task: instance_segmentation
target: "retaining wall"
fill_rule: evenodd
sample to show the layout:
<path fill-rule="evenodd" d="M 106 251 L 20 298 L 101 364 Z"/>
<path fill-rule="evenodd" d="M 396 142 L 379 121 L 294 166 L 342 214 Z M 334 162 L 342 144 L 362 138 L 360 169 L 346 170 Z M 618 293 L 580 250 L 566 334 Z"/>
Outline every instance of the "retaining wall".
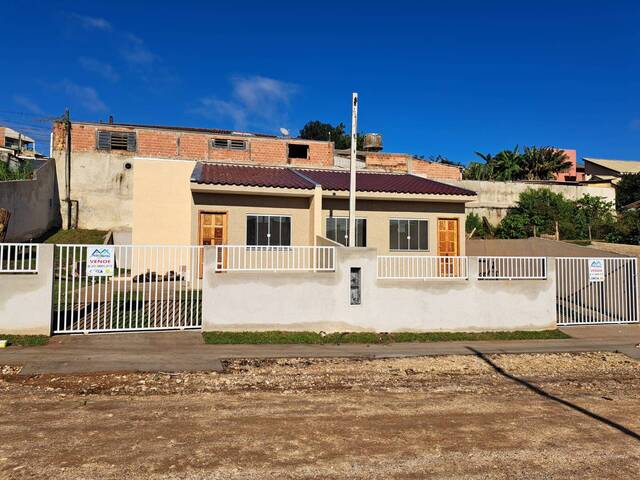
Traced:
<path fill-rule="evenodd" d="M 378 280 L 376 269 L 377 255 L 375 249 L 359 249 L 337 248 L 336 272 L 327 273 L 239 272 L 215 273 L 213 249 L 206 248 L 203 298 L 203 330 L 247 331 L 252 330 L 370 331 L 387 332 L 410 331 L 466 331 L 555 329 L 555 262 L 548 261 L 547 280 L 523 280 L 501 281 L 477 280 L 477 257 L 469 257 L 469 279 L 432 281 L 412 280 Z M 350 305 L 350 267 L 360 267 L 362 271 L 362 304 L 355 306 Z"/>

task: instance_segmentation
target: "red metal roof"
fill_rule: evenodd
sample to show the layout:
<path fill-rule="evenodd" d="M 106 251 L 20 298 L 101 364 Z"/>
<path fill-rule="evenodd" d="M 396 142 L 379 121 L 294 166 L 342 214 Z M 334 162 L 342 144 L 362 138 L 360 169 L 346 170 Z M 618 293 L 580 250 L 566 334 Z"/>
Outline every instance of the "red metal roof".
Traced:
<path fill-rule="evenodd" d="M 475 195 L 475 192 L 443 183 L 409 174 L 376 173 L 368 172 L 356 172 L 356 190 L 364 192 L 376 192 L 418 194 L 455 195 Z M 321 184 L 323 189 L 345 191 L 349 189 L 350 176 L 349 172 L 332 170 L 305 170 L 301 172 L 317 183 Z"/>
<path fill-rule="evenodd" d="M 347 191 L 349 187 L 349 172 L 336 170 L 317 170 L 281 167 L 270 167 L 242 165 L 198 163 L 192 175 L 191 181 L 200 184 L 213 184 L 308 189 L 313 189 L 317 183 L 325 190 Z M 473 196 L 476 192 L 432 180 L 408 174 L 402 174 L 358 172 L 356 178 L 357 191 L 370 192 Z"/>
<path fill-rule="evenodd" d="M 197 163 L 191 178 L 192 182 L 202 184 L 236 185 L 243 186 L 272 187 L 308 189 L 312 189 L 316 186 L 295 173 L 292 169 L 277 167 L 269 167 Z"/>

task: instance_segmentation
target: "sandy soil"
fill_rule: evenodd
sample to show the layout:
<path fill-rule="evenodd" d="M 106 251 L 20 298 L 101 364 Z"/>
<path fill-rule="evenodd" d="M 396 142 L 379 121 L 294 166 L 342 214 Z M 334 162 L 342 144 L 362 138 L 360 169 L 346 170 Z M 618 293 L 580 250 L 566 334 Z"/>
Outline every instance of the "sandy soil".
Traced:
<path fill-rule="evenodd" d="M 3 367 L 0 372 L 0 478 L 103 479 L 141 478 L 202 479 L 279 479 L 566 478 L 639 478 L 640 458 L 640 364 L 619 354 L 549 354 L 545 355 L 494 355 L 483 358 L 458 356 L 380 360 L 319 359 L 239 360 L 227 363 L 225 373 L 177 374 L 123 374 L 53 377 L 49 376 L 21 377 L 15 368 Z"/>

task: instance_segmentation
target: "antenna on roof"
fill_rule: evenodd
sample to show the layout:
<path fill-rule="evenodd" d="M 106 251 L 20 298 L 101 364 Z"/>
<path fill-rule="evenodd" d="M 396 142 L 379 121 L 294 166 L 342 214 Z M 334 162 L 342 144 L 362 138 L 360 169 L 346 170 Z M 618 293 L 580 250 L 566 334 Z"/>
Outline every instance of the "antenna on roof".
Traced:
<path fill-rule="evenodd" d="M 289 136 L 289 130 L 285 128 L 281 127 L 279 130 L 282 135 L 286 137 L 287 136 Z"/>

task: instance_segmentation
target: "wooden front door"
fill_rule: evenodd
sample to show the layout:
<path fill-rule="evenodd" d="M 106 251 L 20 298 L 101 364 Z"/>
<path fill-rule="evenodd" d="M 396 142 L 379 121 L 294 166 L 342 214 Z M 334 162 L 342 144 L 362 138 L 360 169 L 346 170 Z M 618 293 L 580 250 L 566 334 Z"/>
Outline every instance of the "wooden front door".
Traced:
<path fill-rule="evenodd" d="M 438 219 L 438 256 L 449 257 L 459 256 L 459 223 L 458 219 Z M 443 259 L 440 263 L 441 274 L 445 276 L 458 275 L 458 262 L 454 259 L 449 260 Z"/>
<path fill-rule="evenodd" d="M 208 213 L 200 212 L 199 227 L 199 233 L 200 245 L 223 245 L 227 243 L 227 213 Z M 216 260 L 216 268 L 217 270 L 223 267 L 225 263 L 225 260 L 222 251 L 220 251 Z M 202 272 L 202 258 L 201 260 L 201 274 Z"/>

